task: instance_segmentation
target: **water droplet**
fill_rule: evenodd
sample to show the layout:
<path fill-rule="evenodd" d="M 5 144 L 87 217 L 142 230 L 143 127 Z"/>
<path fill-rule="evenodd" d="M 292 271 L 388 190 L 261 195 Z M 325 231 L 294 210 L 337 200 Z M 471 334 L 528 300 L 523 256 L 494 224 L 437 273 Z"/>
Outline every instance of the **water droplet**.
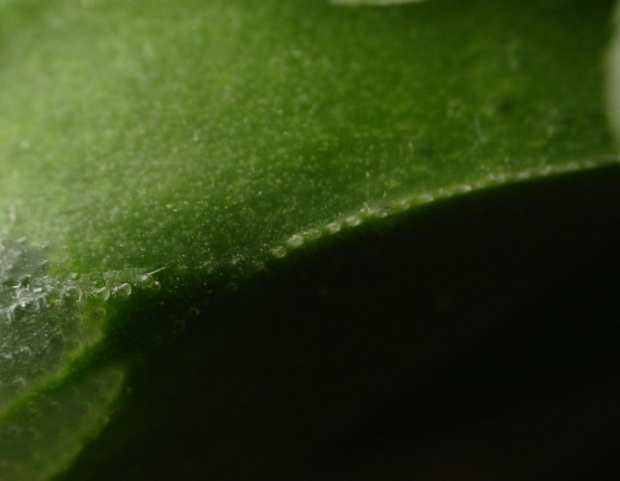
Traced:
<path fill-rule="evenodd" d="M 281 258 L 285 257 L 287 253 L 285 248 L 281 246 L 279 246 L 271 250 L 272 255 L 277 258 Z"/>
<path fill-rule="evenodd" d="M 297 248 L 302 246 L 304 242 L 304 240 L 302 236 L 298 234 L 294 235 L 288 239 L 287 244 L 289 247 L 293 248 Z"/>
<path fill-rule="evenodd" d="M 369 208 L 367 211 L 369 217 L 380 218 L 384 218 L 388 216 L 388 212 L 385 208 L 381 208 L 378 207 L 374 208 Z"/>
<path fill-rule="evenodd" d="M 69 286 L 64 292 L 64 294 L 65 300 L 78 303 L 81 301 L 83 293 L 82 292 L 81 288 L 77 286 Z"/>
<path fill-rule="evenodd" d="M 98 300 L 104 302 L 108 300 L 110 296 L 110 291 L 108 287 L 103 287 L 94 291 L 94 298 Z"/>
<path fill-rule="evenodd" d="M 341 225 L 339 222 L 335 221 L 330 223 L 326 225 L 326 227 L 329 232 L 332 233 L 336 233 L 340 231 L 341 229 Z"/>
<path fill-rule="evenodd" d="M 148 287 L 152 284 L 154 280 L 153 279 L 150 275 L 148 275 L 144 274 L 146 275 L 142 275 L 139 277 L 139 281 L 143 286 L 144 287 Z"/>
<path fill-rule="evenodd" d="M 132 288 L 131 284 L 127 283 L 123 283 L 115 287 L 112 292 L 115 295 L 119 295 L 125 297 L 126 297 L 130 296 L 132 292 Z"/>
<path fill-rule="evenodd" d="M 345 217 L 345 222 L 348 226 L 353 227 L 355 227 L 361 224 L 361 219 L 357 216 L 350 216 L 346 218 Z"/>
<path fill-rule="evenodd" d="M 14 320 L 23 321 L 27 314 L 26 304 L 27 305 L 25 300 L 21 300 L 20 299 L 19 304 L 9 307 L 9 310 L 12 311 L 14 317 L 13 318 Z"/>
<path fill-rule="evenodd" d="M 401 209 L 405 210 L 409 208 L 411 203 L 409 199 L 400 199 L 402 200 L 398 201 L 397 206 L 400 210 Z"/>
<path fill-rule="evenodd" d="M 539 170 L 539 174 L 544 176 L 549 174 L 553 172 L 553 167 L 548 165 L 543 167 Z"/>
<path fill-rule="evenodd" d="M 314 229 L 310 229 L 303 234 L 304 239 L 309 240 L 315 240 L 321 237 L 321 231 L 318 229 L 312 228 Z"/>
<path fill-rule="evenodd" d="M 466 193 L 471 191 L 472 189 L 472 187 L 470 185 L 466 184 L 460 184 L 462 185 L 457 185 L 454 189 L 455 192 L 460 193 Z"/>
<path fill-rule="evenodd" d="M 421 203 L 425 203 L 432 202 L 434 199 L 433 195 L 426 193 L 425 194 L 421 194 L 418 198 L 419 202 Z"/>
<path fill-rule="evenodd" d="M 489 174 L 488 179 L 492 182 L 500 183 L 505 183 L 508 177 L 504 174 L 500 174 L 496 173 L 494 174 Z"/>

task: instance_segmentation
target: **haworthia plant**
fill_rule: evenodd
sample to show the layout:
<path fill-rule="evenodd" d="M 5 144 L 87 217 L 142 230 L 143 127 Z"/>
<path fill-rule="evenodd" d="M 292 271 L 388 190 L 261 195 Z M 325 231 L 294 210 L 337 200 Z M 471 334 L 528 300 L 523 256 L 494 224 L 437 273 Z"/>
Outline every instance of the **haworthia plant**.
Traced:
<path fill-rule="evenodd" d="M 204 297 L 179 307 L 174 324 L 138 328 L 146 343 L 165 344 L 166 333 L 191 322 L 205 305 L 309 247 L 318 249 L 340 231 L 357 230 L 399 215 L 415 216 L 421 206 L 504 185 L 598 168 L 618 162 L 604 116 L 602 55 L 607 44 L 611 2 L 459 0 L 420 2 L 330 2 L 326 0 L 200 1 L 26 0 L 0 2 L 0 430 L 0 479 L 41 481 L 64 471 L 80 452 L 80 443 L 96 437 L 108 415 L 123 409 L 123 376 L 139 371 L 137 354 L 123 338 L 137 305 L 150 312 L 161 300 L 202 289 Z M 44 414 L 46 402 L 56 406 L 52 419 Z M 608 88 L 615 106 L 614 82 Z"/>

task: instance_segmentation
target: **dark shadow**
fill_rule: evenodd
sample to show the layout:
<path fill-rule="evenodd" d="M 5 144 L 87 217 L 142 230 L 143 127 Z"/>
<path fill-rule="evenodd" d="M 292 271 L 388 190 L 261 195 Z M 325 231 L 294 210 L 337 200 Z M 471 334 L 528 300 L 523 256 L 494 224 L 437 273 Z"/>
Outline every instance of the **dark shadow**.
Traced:
<path fill-rule="evenodd" d="M 454 199 L 330 239 L 277 264 L 232 294 L 187 290 L 182 297 L 157 300 L 134 299 L 117 324 L 134 328 L 117 328 L 107 349 L 116 343 L 120 359 L 141 352 L 124 405 L 100 438 L 90 446 L 67 476 L 66 480 L 342 480 L 513 480 L 620 479 L 615 445 L 620 441 L 619 324 L 620 166 L 489 190 Z M 142 345 L 158 345 L 156 350 L 144 350 Z"/>

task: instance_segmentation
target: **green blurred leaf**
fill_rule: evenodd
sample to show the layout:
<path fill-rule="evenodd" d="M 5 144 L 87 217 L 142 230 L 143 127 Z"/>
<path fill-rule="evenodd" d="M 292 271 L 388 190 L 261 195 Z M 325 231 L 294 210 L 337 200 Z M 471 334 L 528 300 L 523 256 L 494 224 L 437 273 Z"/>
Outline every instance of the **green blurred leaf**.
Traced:
<path fill-rule="evenodd" d="M 80 452 L 83 442 L 97 433 L 107 422 L 108 413 L 122 386 L 122 373 L 110 369 L 103 371 L 89 372 L 85 379 L 75 379 L 63 385 L 53 387 L 32 396 L 25 402 L 4 413 L 0 422 L 0 477 L 5 480 L 17 481 L 22 480 L 29 481 L 49 478 L 57 472 L 60 467 L 65 466 Z"/>
<path fill-rule="evenodd" d="M 605 90 L 608 114 L 611 122 L 611 127 L 616 143 L 620 137 L 620 38 L 618 34 L 618 30 L 620 14 L 620 9 L 616 8 L 614 13 L 613 20 L 614 36 L 607 52 L 606 61 L 606 67 Z"/>

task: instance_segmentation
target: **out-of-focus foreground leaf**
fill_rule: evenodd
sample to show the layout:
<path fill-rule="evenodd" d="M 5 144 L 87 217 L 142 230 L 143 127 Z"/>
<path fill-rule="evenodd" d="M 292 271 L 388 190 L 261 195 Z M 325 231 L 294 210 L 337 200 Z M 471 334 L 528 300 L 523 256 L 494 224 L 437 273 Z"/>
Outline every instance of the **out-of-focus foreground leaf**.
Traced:
<path fill-rule="evenodd" d="M 546 0 L 538 2 L 449 0 L 381 8 L 340 6 L 321 0 L 286 1 L 28 0 L 0 2 L 0 425 L 11 449 L 0 446 L 0 478 L 11 480 L 47 479 L 80 452 L 79 443 L 98 432 L 124 387 L 117 372 L 133 372 L 147 349 L 163 346 L 187 325 L 198 322 L 206 305 L 289 262 L 303 249 L 328 250 L 329 239 L 346 230 L 357 230 L 417 212 L 422 205 L 512 183 L 592 169 L 616 162 L 603 114 L 601 59 L 608 37 L 609 1 Z M 47 399 L 59 406 L 53 420 L 38 415 Z M 65 406 L 88 403 L 84 416 Z"/>

